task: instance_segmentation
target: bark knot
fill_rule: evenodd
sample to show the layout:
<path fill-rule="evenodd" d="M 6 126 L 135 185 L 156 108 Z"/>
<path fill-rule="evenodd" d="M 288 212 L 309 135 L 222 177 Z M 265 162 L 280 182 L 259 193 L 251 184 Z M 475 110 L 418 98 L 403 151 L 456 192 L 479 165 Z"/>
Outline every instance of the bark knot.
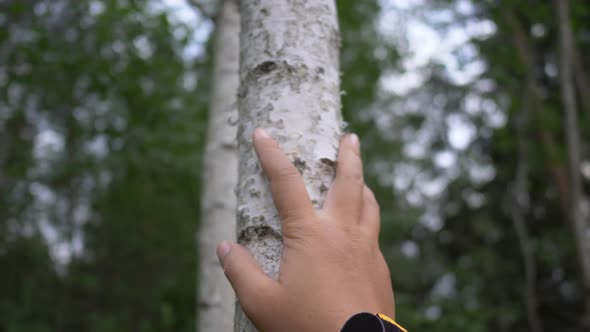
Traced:
<path fill-rule="evenodd" d="M 334 167 L 335 169 L 337 162 L 334 160 L 332 160 L 328 158 L 322 158 L 321 157 L 320 162 L 331 167 Z"/>
<path fill-rule="evenodd" d="M 278 68 L 278 64 L 276 62 L 272 61 L 265 61 L 254 68 L 253 73 L 254 77 L 259 77 L 270 73 Z"/>
<path fill-rule="evenodd" d="M 276 231 L 269 226 L 265 225 L 258 225 L 254 226 L 249 226 L 245 228 L 239 233 L 238 238 L 238 243 L 243 244 L 248 243 L 253 241 L 258 243 L 261 239 L 268 238 L 272 238 L 278 240 L 282 243 L 282 238 L 280 233 Z"/>
<path fill-rule="evenodd" d="M 309 169 L 306 162 L 302 159 L 298 157 L 295 157 L 293 163 L 294 166 L 296 167 L 300 174 L 304 175 L 303 174 L 305 170 Z"/>

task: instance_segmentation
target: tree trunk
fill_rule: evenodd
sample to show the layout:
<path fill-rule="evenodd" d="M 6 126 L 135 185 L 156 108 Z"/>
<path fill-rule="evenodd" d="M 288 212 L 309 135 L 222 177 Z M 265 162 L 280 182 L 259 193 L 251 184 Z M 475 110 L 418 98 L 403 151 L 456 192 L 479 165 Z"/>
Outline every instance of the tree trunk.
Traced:
<path fill-rule="evenodd" d="M 517 157 L 516 174 L 512 188 L 511 193 L 507 195 L 511 218 L 515 229 L 520 248 L 523 261 L 524 273 L 523 296 L 527 319 L 529 326 L 529 331 L 534 332 L 543 332 L 543 327 L 538 310 L 538 302 L 536 294 L 537 267 L 534 244 L 527 228 L 526 216 L 530 208 L 529 181 L 529 166 L 528 159 L 530 153 L 528 143 L 529 113 L 530 104 L 526 103 L 522 109 L 517 115 L 515 121 L 515 126 L 517 138 Z"/>
<path fill-rule="evenodd" d="M 567 171 L 561 160 L 560 149 L 552 133 L 545 125 L 547 121 L 545 118 L 546 105 L 540 87 L 536 81 L 537 71 L 534 62 L 534 54 L 528 37 L 524 29 L 512 9 L 506 8 L 503 13 L 503 17 L 512 30 L 510 36 L 520 61 L 525 68 L 527 97 L 530 99 L 531 123 L 535 125 L 543 151 L 547 158 L 547 166 L 556 190 L 557 190 L 559 202 L 564 221 L 571 221 L 571 213 L 569 203 L 569 196 L 570 192 Z"/>
<path fill-rule="evenodd" d="M 581 160 L 580 137 L 578 122 L 577 105 L 573 72 L 573 34 L 571 25 L 569 0 L 556 0 L 558 19 L 560 47 L 560 72 L 562 100 L 566 117 L 565 130 L 567 142 L 570 188 L 570 205 L 576 243 L 578 251 L 582 272 L 583 283 L 586 291 L 586 311 L 585 322 L 590 327 L 590 251 L 587 234 L 589 225 L 584 214 L 582 204 L 583 192 L 580 171 Z"/>
<path fill-rule="evenodd" d="M 232 0 L 221 1 L 214 44 L 214 52 L 213 85 L 203 173 L 202 214 L 199 239 L 200 273 L 198 303 L 198 332 L 216 332 L 231 331 L 233 326 L 234 306 L 235 300 L 234 293 L 224 276 L 215 252 L 217 243 L 224 239 L 232 239 L 235 235 L 235 219 L 236 199 L 234 190 L 237 183 L 238 163 L 236 137 L 237 133 L 237 96 L 239 80 L 239 16 L 236 2 Z"/>
<path fill-rule="evenodd" d="M 583 57 L 578 47 L 577 48 L 574 41 L 574 65 L 575 79 L 582 106 L 586 113 L 586 117 L 590 122 L 590 84 L 588 80 L 584 66 Z"/>
<path fill-rule="evenodd" d="M 242 20 L 240 55 L 239 134 L 239 153 L 238 218 L 237 231 L 238 241 L 249 249 L 269 276 L 277 279 L 282 249 L 280 221 L 274 206 L 266 181 L 262 175 L 251 142 L 252 133 L 256 127 L 263 127 L 276 139 L 303 176 L 311 199 L 316 209 L 322 206 L 325 194 L 333 178 L 336 154 L 342 128 L 339 79 L 339 51 L 340 41 L 335 0 L 241 0 L 240 13 Z M 235 331 L 256 331 L 241 310 L 237 307 Z"/>

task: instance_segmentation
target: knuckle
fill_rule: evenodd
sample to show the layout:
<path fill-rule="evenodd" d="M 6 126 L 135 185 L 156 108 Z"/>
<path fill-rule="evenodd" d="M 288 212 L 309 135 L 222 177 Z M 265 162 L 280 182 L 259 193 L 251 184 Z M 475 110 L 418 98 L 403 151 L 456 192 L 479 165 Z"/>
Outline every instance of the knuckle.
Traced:
<path fill-rule="evenodd" d="M 369 187 L 365 185 L 363 194 L 364 196 L 364 204 L 369 208 L 375 210 L 375 209 L 379 210 L 379 204 L 373 192 Z"/>
<path fill-rule="evenodd" d="M 366 222 L 361 229 L 362 232 L 365 237 L 371 240 L 375 238 L 376 233 L 378 233 L 377 227 L 374 221 L 367 221 Z"/>
<path fill-rule="evenodd" d="M 349 172 L 346 176 L 346 179 L 351 182 L 359 184 L 364 184 L 363 176 L 362 172 L 361 172 L 357 170 Z"/>
<path fill-rule="evenodd" d="M 377 215 L 378 217 L 380 213 L 380 209 L 379 205 L 377 201 L 373 199 L 366 199 L 364 203 L 365 204 L 364 207 L 367 208 L 372 215 Z"/>
<path fill-rule="evenodd" d="M 286 220 L 283 227 L 283 233 L 284 237 L 294 240 L 302 241 L 306 239 L 315 238 L 317 230 L 313 223 L 307 222 L 300 220 L 294 222 L 291 220 Z"/>
<path fill-rule="evenodd" d="M 298 176 L 299 174 L 295 167 L 290 164 L 285 166 L 279 167 L 273 172 L 270 177 L 270 181 L 282 180 L 287 179 L 291 179 Z"/>
<path fill-rule="evenodd" d="M 283 208 L 279 208 L 280 217 L 283 225 L 290 225 L 287 227 L 295 227 L 293 226 L 289 226 L 292 225 L 298 225 L 302 223 L 305 218 L 305 214 L 301 210 L 292 208 L 290 209 Z"/>
<path fill-rule="evenodd" d="M 376 203 L 376 199 L 373 191 L 367 186 L 365 186 L 365 193 L 367 200 L 371 202 L 372 203 Z"/>
<path fill-rule="evenodd" d="M 298 206 L 289 205 L 285 207 L 281 206 L 279 211 L 282 219 L 286 223 L 298 222 L 306 217 L 306 211 L 303 210 Z"/>

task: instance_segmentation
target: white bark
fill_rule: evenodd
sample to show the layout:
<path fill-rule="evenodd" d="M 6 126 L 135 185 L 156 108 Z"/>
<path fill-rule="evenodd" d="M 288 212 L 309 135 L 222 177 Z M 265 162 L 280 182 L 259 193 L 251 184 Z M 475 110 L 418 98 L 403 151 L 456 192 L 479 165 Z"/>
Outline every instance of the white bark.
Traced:
<path fill-rule="evenodd" d="M 584 319 L 586 326 L 590 328 L 590 246 L 587 233 L 590 226 L 582 207 L 583 197 L 582 179 L 580 173 L 581 157 L 580 136 L 578 124 L 578 108 L 575 94 L 574 75 L 573 34 L 571 25 L 569 0 L 556 0 L 558 15 L 558 22 L 560 38 L 560 73 L 562 98 L 565 114 L 565 128 L 567 143 L 570 184 L 571 191 L 570 198 L 572 220 L 582 273 L 582 278 L 586 294 L 586 311 Z"/>
<path fill-rule="evenodd" d="M 239 81 L 239 18 L 237 6 L 234 0 L 223 0 L 220 6 L 214 49 L 213 87 L 203 173 L 202 214 L 199 238 L 200 274 L 198 304 L 198 332 L 216 332 L 231 331 L 233 327 L 235 300 L 234 293 L 226 279 L 215 253 L 217 243 L 222 240 L 232 239 L 235 235 L 235 213 L 236 205 L 235 188 L 237 184 L 238 166 L 236 137 L 237 133 L 237 96 Z"/>
<path fill-rule="evenodd" d="M 266 181 L 263 177 L 251 143 L 251 137 L 255 127 L 265 128 L 279 143 L 303 175 L 311 199 L 316 209 L 322 206 L 325 194 L 333 178 L 337 148 L 343 126 L 340 109 L 339 51 L 340 41 L 335 2 L 331 0 L 240 0 L 240 14 L 242 19 L 240 44 L 239 145 L 238 226 L 237 231 L 238 241 L 251 251 L 268 275 L 277 279 L 282 248 L 280 220 L 275 209 Z M 238 307 L 236 314 L 235 331 L 255 331 Z"/>

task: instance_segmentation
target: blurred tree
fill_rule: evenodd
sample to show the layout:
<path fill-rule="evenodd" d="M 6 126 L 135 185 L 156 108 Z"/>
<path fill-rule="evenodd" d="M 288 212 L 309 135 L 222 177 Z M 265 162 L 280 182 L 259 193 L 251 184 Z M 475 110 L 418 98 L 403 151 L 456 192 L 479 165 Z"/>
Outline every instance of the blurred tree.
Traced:
<path fill-rule="evenodd" d="M 455 47 L 453 58 L 430 62 L 418 69 L 420 84 L 396 96 L 387 91 L 381 99 L 385 110 L 379 113 L 382 119 L 391 119 L 381 135 L 389 135 L 402 144 L 402 157 L 393 162 L 394 173 L 404 174 L 409 180 L 394 179 L 394 186 L 407 203 L 423 211 L 397 254 L 393 253 L 396 284 L 399 298 L 415 315 L 408 325 L 409 329 L 530 330 L 550 330 L 579 331 L 584 329 L 584 280 L 575 239 L 571 230 L 571 175 L 579 173 L 588 157 L 587 149 L 581 148 L 580 161 L 568 170 L 565 121 L 561 99 L 563 89 L 558 68 L 559 26 L 553 5 L 528 2 L 448 1 L 430 1 L 413 9 L 412 15 L 432 26 L 443 38 L 466 38 Z M 572 4 L 573 49 L 588 51 L 588 6 L 575 0 Z M 583 83 L 585 75 L 581 70 L 576 79 L 578 91 L 574 97 L 583 103 Z M 588 122 L 578 122 L 582 135 L 581 147 L 587 146 Z M 588 180 L 586 176 L 581 195 L 584 207 L 588 201 Z M 410 314 L 402 307 L 399 311 L 400 318 Z M 588 66 L 582 54 L 579 69 Z M 385 231 L 384 237 L 393 237 Z"/>
<path fill-rule="evenodd" d="M 382 248 L 391 265 L 396 293 L 398 319 L 411 330 L 466 331 L 546 330 L 583 331 L 587 297 L 579 250 L 585 239 L 572 234 L 572 177 L 579 176 L 581 206 L 587 209 L 590 186 L 590 107 L 589 94 L 590 8 L 585 0 L 570 1 L 571 54 L 573 97 L 579 108 L 580 161 L 570 164 L 562 84 L 560 22 L 554 2 L 455 0 L 411 2 L 342 0 L 338 2 L 343 48 L 341 56 L 343 112 L 351 130 L 361 136 L 366 177 L 382 206 Z M 196 257 L 194 250 L 204 142 L 212 47 L 202 47 L 211 21 L 191 27 L 172 21 L 158 0 L 0 0 L 0 263 L 4 277 L 0 289 L 0 331 L 193 331 Z M 446 41 L 429 61 L 420 62 L 416 54 L 429 51 L 431 33 Z M 213 15 L 214 1 L 198 2 L 209 17 Z M 420 36 L 420 51 L 407 47 Z"/>
<path fill-rule="evenodd" d="M 215 251 L 218 243 L 223 240 L 233 240 L 236 235 L 236 197 L 235 192 L 238 177 L 237 132 L 238 113 L 237 108 L 237 96 L 239 81 L 239 34 L 240 24 L 237 3 L 233 0 L 224 0 L 219 5 L 219 14 L 216 19 L 216 30 L 214 38 L 214 51 L 213 87 L 208 124 L 207 143 L 204 151 L 203 184 L 201 203 L 202 218 L 199 233 L 198 253 L 200 260 L 198 307 L 199 331 L 206 332 L 229 331 L 233 329 L 235 305 L 235 298 L 233 290 L 225 279 L 223 269 L 219 264 Z"/>
<path fill-rule="evenodd" d="M 569 0 L 555 1 L 557 7 L 558 19 L 557 23 L 559 32 L 560 87 L 565 116 L 565 127 L 568 162 L 570 194 L 569 192 L 571 220 L 574 233 L 574 237 L 580 262 L 580 267 L 584 292 L 586 296 L 586 307 L 585 326 L 590 329 L 590 249 L 588 233 L 590 229 L 590 213 L 584 210 L 583 201 L 584 197 L 582 180 L 580 172 L 581 162 L 581 146 L 578 119 L 578 102 L 576 98 L 574 74 L 574 43 Z"/>
<path fill-rule="evenodd" d="M 194 280 L 196 264 L 193 235 L 196 230 L 200 155 L 205 119 L 203 89 L 196 90 L 198 59 L 185 56 L 185 48 L 192 35 L 192 28 L 169 20 L 169 14 L 148 1 L 39 1 L 4 1 L 0 2 L 0 134 L 2 141 L 0 152 L 0 211 L 0 257 L 4 272 L 12 277 L 1 286 L 7 289 L 0 297 L 0 329 L 8 331 L 153 331 L 194 331 Z"/>

